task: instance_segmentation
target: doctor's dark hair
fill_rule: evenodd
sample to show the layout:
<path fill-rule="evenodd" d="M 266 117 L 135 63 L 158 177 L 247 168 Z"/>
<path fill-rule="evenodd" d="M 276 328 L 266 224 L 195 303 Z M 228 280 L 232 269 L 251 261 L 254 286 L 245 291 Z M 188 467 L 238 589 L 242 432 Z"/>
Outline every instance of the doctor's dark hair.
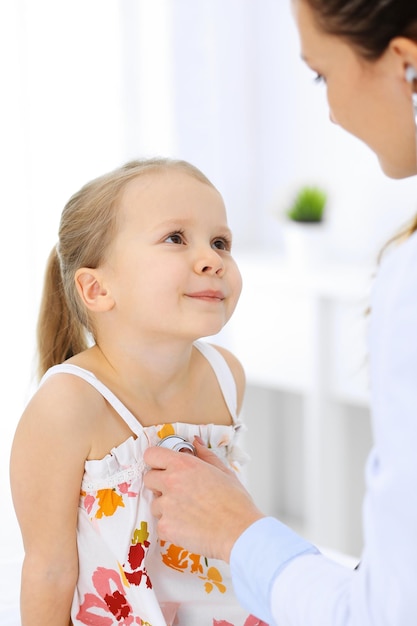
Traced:
<path fill-rule="evenodd" d="M 376 60 L 383 54 L 392 39 L 398 36 L 402 36 L 417 41 L 417 0 L 299 0 L 307 3 L 313 11 L 318 26 L 328 34 L 342 37 L 357 49 L 360 54 L 369 60 Z"/>
<path fill-rule="evenodd" d="M 117 231 L 117 220 L 119 201 L 127 184 L 138 177 L 154 175 L 161 175 L 165 172 L 175 170 L 181 171 L 208 185 L 214 186 L 200 170 L 186 161 L 163 158 L 132 161 L 115 170 L 89 182 L 70 198 L 63 210 L 60 223 L 58 243 L 51 252 L 47 264 L 37 327 L 37 344 L 38 376 L 40 377 L 52 366 L 60 363 L 87 348 L 94 336 L 94 326 L 78 294 L 75 282 L 75 275 L 78 269 L 83 267 L 96 268 L 105 260 L 105 256 Z"/>

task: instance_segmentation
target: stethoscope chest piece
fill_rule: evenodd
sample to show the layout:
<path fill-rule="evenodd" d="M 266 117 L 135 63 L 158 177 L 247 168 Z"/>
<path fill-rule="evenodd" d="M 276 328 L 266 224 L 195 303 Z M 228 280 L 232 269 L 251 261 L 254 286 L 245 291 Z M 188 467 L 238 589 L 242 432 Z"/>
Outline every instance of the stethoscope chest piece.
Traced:
<path fill-rule="evenodd" d="M 184 438 L 178 435 L 169 435 L 160 440 L 157 445 L 163 447 L 176 451 L 196 455 L 196 451 L 194 446 L 188 441 Z"/>

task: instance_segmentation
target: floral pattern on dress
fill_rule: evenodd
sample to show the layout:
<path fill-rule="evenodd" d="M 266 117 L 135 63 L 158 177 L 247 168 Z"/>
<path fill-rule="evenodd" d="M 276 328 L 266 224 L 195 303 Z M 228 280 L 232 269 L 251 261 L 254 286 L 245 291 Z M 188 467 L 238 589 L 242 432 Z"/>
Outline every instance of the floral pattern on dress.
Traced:
<path fill-rule="evenodd" d="M 250 615 L 245 621 L 243 625 L 244 626 L 267 626 L 269 625 L 258 618 L 252 615 Z M 223 620 L 219 620 L 213 619 L 213 626 L 238 626 L 236 625 L 235 625 L 230 622 Z"/>
<path fill-rule="evenodd" d="M 118 572 L 108 569 L 99 566 L 93 574 L 92 581 L 97 594 L 86 593 L 76 618 L 80 623 L 92 626 L 110 626 L 114 624 L 116 620 L 120 626 L 130 626 L 134 624 L 145 626 L 146 623 L 139 618 L 132 615 L 132 608 L 127 600 L 123 581 L 121 576 Z"/>
<path fill-rule="evenodd" d="M 126 578 L 129 583 L 138 586 L 144 581 L 147 588 L 152 589 L 152 583 L 145 567 L 145 558 L 151 543 L 148 540 L 149 534 L 146 521 L 142 521 L 140 529 L 135 529 L 132 539 L 126 563 L 123 566 L 123 571 Z"/>
<path fill-rule="evenodd" d="M 107 488 L 105 489 L 98 489 L 95 493 L 95 495 L 81 491 L 81 499 L 88 514 L 98 519 L 113 516 L 119 507 L 125 507 L 123 500 L 123 495 L 118 494 L 115 488 Z M 118 486 L 120 491 L 126 491 L 126 482 Z"/>
<path fill-rule="evenodd" d="M 227 589 L 223 583 L 223 579 L 219 570 L 213 566 L 209 566 L 206 558 L 196 554 L 191 553 L 180 547 L 173 544 L 168 544 L 164 541 L 160 541 L 161 549 L 167 545 L 165 552 L 161 552 L 162 561 L 167 566 L 179 572 L 188 572 L 192 574 L 197 574 L 199 578 L 205 581 L 204 587 L 207 594 L 211 593 L 216 586 L 220 593 L 224 594 Z"/>
<path fill-rule="evenodd" d="M 99 489 L 94 492 L 94 494 L 81 490 L 80 495 L 83 505 L 88 514 L 98 519 L 112 516 L 118 509 L 120 507 L 124 508 L 125 506 L 123 499 L 125 495 L 130 498 L 136 498 L 139 494 L 136 492 L 131 490 L 128 482 L 124 482 L 117 485 L 117 488 L 109 488 Z"/>
<path fill-rule="evenodd" d="M 148 540 L 149 534 L 146 521 L 142 521 L 139 528 L 134 531 L 126 563 L 120 568 L 120 572 L 100 567 L 95 570 L 92 577 L 92 583 L 98 594 L 86 593 L 78 614 L 77 618 L 81 623 L 93 626 L 109 626 L 114 623 L 114 617 L 122 626 L 129 626 L 136 624 L 151 626 L 148 622 L 144 622 L 138 617 L 132 616 L 132 609 L 126 597 L 125 589 L 131 585 L 140 586 L 143 581 L 147 589 L 152 589 L 152 584 L 144 565 L 146 554 L 151 544 Z M 113 614 L 113 618 L 105 614 Z"/>
<path fill-rule="evenodd" d="M 157 431 L 158 438 L 163 439 L 168 436 L 175 435 L 176 433 L 173 424 L 168 423 L 168 424 L 161 425 L 163 426 Z"/>

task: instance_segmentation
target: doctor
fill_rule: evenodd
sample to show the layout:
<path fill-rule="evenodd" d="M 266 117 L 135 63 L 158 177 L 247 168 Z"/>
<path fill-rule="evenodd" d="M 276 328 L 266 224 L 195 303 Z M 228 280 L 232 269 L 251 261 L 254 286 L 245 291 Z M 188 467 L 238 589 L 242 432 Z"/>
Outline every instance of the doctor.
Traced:
<path fill-rule="evenodd" d="M 144 459 L 153 468 L 146 476 L 146 485 L 156 493 L 153 506 L 161 539 L 172 541 L 192 551 L 230 561 L 235 588 L 242 604 L 264 621 L 281 626 L 414 626 L 417 622 L 417 244 L 417 218 L 405 240 L 386 256 L 379 268 L 372 295 L 370 342 L 371 405 L 374 444 L 366 466 L 366 494 L 363 507 L 364 548 L 359 569 L 352 571 L 324 557 L 318 550 L 276 519 L 264 516 L 241 485 L 203 445 L 195 441 L 199 458 L 159 448 L 149 448 Z M 417 174 L 416 128 L 413 101 L 417 87 L 417 0 L 293 0 L 293 10 L 300 36 L 302 57 L 326 85 L 331 119 L 367 144 L 375 153 L 384 172 L 391 178 L 402 178 Z"/>

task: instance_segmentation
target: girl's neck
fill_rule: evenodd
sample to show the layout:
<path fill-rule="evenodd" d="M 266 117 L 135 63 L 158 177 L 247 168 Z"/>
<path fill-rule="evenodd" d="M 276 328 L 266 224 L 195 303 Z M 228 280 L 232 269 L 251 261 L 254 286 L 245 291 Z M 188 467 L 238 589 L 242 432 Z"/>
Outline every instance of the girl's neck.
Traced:
<path fill-rule="evenodd" d="M 177 343 L 167 344 L 137 345 L 133 347 L 119 349 L 101 344 L 97 344 L 71 359 L 73 363 L 91 371 L 110 388 L 117 388 L 141 399 L 152 399 L 156 402 L 163 402 L 171 396 L 179 393 L 189 382 L 192 374 L 195 357 L 195 350 L 190 343 Z"/>

